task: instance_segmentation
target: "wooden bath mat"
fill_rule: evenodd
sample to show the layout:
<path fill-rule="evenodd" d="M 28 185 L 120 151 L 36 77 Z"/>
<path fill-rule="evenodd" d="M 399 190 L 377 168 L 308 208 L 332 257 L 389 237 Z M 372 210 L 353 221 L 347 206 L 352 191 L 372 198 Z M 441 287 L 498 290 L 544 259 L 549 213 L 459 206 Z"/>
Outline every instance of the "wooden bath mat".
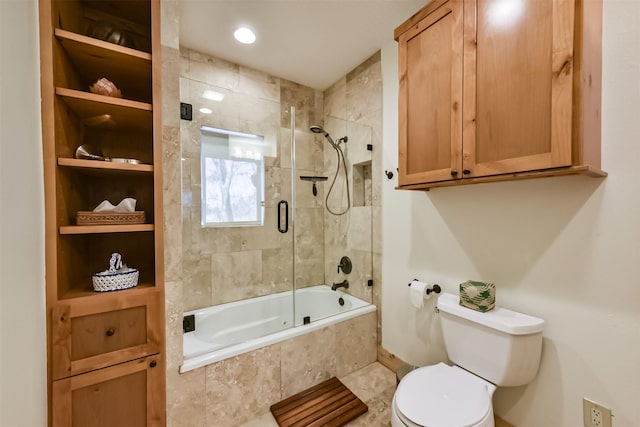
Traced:
<path fill-rule="evenodd" d="M 340 427 L 368 411 L 368 407 L 343 384 L 337 378 L 333 377 L 328 380 L 301 392 L 273 405 L 270 409 L 280 427 Z"/>

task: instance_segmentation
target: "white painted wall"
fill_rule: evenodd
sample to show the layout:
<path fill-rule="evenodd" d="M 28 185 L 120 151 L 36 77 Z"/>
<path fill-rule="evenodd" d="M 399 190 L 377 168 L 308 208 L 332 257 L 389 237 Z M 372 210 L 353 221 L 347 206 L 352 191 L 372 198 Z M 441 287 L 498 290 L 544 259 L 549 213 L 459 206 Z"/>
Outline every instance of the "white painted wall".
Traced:
<path fill-rule="evenodd" d="M 615 427 L 638 426 L 640 418 L 640 226 L 640 179 L 637 174 L 640 152 L 640 0 L 604 0 L 603 117 L 602 166 L 610 175 L 604 180 L 582 177 L 570 177 L 436 189 L 429 192 L 394 191 L 395 182 L 385 181 L 383 191 L 383 347 L 407 361 L 422 365 L 445 360 L 439 326 L 433 314 L 434 299 L 419 311 L 409 306 L 407 282 L 414 278 L 441 283 L 447 292 L 457 292 L 457 285 L 468 278 L 496 282 L 498 304 L 546 319 L 543 356 L 538 377 L 529 386 L 497 390 L 494 400 L 495 412 L 518 427 L 582 427 L 582 397 L 589 397 L 613 409 Z M 397 48 L 393 42 L 383 48 L 384 154 L 383 170 L 397 167 Z"/>
<path fill-rule="evenodd" d="M 39 57 L 37 5 L 36 0 L 0 0 L 0 397 L 0 426 L 45 426 L 47 422 L 45 309 L 44 278 L 44 221 L 40 105 Z"/>

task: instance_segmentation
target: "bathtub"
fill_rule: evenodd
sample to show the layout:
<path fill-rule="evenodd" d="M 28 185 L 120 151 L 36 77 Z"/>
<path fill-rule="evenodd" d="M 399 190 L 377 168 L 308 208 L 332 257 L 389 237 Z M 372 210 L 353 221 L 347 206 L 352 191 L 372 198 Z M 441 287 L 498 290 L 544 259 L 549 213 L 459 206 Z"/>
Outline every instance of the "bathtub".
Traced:
<path fill-rule="evenodd" d="M 327 284 L 300 289 L 295 291 L 295 304 L 292 304 L 293 292 L 289 291 L 220 305 L 184 313 L 185 316 L 194 314 L 196 330 L 183 334 L 183 350 L 184 360 L 180 369 L 182 373 L 250 351 L 295 337 L 376 310 L 375 306 L 339 290 L 333 292 Z"/>

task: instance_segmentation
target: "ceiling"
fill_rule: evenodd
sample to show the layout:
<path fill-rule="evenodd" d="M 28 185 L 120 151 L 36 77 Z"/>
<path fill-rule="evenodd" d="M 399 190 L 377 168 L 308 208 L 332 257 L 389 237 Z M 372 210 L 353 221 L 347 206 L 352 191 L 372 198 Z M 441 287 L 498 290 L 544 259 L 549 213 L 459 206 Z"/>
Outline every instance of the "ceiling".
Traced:
<path fill-rule="evenodd" d="M 393 30 L 422 7 L 429 0 L 180 0 L 180 45 L 320 90 L 326 89 L 385 45 L 393 40 Z M 242 45 L 233 39 L 233 31 L 240 26 L 246 26 L 255 31 L 258 40 L 252 45 Z"/>

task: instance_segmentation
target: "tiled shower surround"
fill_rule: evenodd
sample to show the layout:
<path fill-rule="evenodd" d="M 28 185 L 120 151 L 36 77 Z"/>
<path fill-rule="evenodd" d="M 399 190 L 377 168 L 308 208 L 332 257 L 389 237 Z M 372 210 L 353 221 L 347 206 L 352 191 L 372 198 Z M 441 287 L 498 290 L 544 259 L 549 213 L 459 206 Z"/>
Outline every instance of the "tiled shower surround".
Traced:
<path fill-rule="evenodd" d="M 355 269 L 349 276 L 351 293 L 379 305 L 379 289 L 366 287 L 366 278 L 380 284 L 379 242 L 371 238 L 371 230 L 379 230 L 380 153 L 366 151 L 366 143 L 380 144 L 381 87 L 379 55 L 374 56 L 324 93 L 257 71 L 178 47 L 177 2 L 163 1 L 162 73 L 163 95 L 163 165 L 165 220 L 165 270 L 167 334 L 167 424 L 171 426 L 236 426 L 267 412 L 270 405 L 332 376 L 344 376 L 375 361 L 379 320 L 374 312 L 329 327 L 182 374 L 177 373 L 182 360 L 182 313 L 191 309 L 291 289 L 293 281 L 292 268 L 282 263 L 295 261 L 296 285 L 300 287 L 343 279 L 335 271 L 341 255 L 350 255 Z M 258 134 L 277 141 L 277 157 L 265 158 L 266 176 L 266 221 L 275 221 L 273 211 L 279 199 L 290 199 L 290 105 L 296 106 L 296 177 L 303 174 L 332 176 L 335 154 L 323 138 L 308 131 L 311 124 L 324 125 L 334 138 L 349 137 L 346 150 L 351 185 L 355 187 L 350 214 L 339 218 L 328 216 L 324 209 L 324 195 L 329 183 L 318 184 L 318 197 L 312 197 L 311 183 L 298 181 L 296 187 L 296 235 L 277 233 L 275 222 L 259 228 L 200 229 L 198 185 L 199 127 L 205 120 L 211 126 Z M 180 121 L 176 113 L 179 101 L 190 102 L 205 86 L 225 94 L 225 101 L 204 119 L 194 104 L 194 121 Z M 341 194 L 336 189 L 336 198 L 329 201 L 339 202 Z M 296 255 L 292 250 L 292 239 L 296 239 Z"/>
<path fill-rule="evenodd" d="M 323 113 L 323 94 L 310 88 L 186 49 L 181 49 L 180 100 L 193 105 L 193 121 L 182 120 L 180 126 L 182 161 L 182 195 L 184 295 L 185 311 L 290 290 L 294 284 L 299 288 L 349 279 L 349 293 L 368 301 L 372 298 L 368 281 L 372 278 L 372 152 L 367 149 L 374 137 L 376 104 L 367 99 L 369 89 L 380 82 L 378 54 L 327 90 L 327 107 Z M 265 136 L 265 143 L 276 147 L 274 156 L 265 156 L 265 226 L 259 227 L 202 228 L 200 192 L 200 126 L 226 129 Z M 344 215 L 334 216 L 325 209 L 325 196 L 335 176 L 337 155 L 324 138 L 309 131 L 313 124 L 323 125 L 335 140 L 347 135 L 348 141 L 343 147 L 347 161 L 352 209 Z M 292 159 L 291 106 L 295 106 L 295 206 L 293 231 L 283 234 L 278 232 L 276 223 L 278 202 L 283 199 L 291 202 Z M 328 203 L 334 212 L 342 212 L 347 204 L 344 170 L 340 170 Z M 328 181 L 317 183 L 318 196 L 312 194 L 312 183 L 299 180 L 299 176 L 328 176 Z M 348 275 L 338 273 L 337 267 L 343 255 L 352 259 L 353 271 Z M 220 102 L 202 99 L 206 89 L 225 96 Z M 349 98 L 374 111 L 354 111 L 346 106 Z M 214 111 L 204 115 L 198 110 L 204 106 Z"/>
<path fill-rule="evenodd" d="M 295 261 L 295 283 L 298 288 L 324 283 L 323 258 L 323 187 L 319 186 L 318 196 L 314 197 L 307 182 L 297 181 L 295 199 L 295 223 L 288 233 L 279 233 L 277 225 L 277 208 L 279 200 L 287 200 L 292 207 L 291 186 L 292 182 L 291 151 L 292 142 L 290 106 L 296 107 L 296 149 L 295 154 L 296 178 L 301 175 L 323 175 L 323 141 L 309 131 L 311 124 L 322 122 L 322 94 L 318 91 L 183 48 L 181 58 L 180 99 L 193 105 L 193 121 L 181 120 L 183 235 L 183 261 L 186 310 L 195 309 L 289 290 L 293 289 Z M 264 136 L 264 144 L 275 147 L 275 156 L 265 156 L 265 226 L 250 227 L 201 228 L 200 178 L 200 129 L 202 125 Z M 201 97 L 206 89 L 225 95 L 221 102 L 205 100 Z M 203 105 L 214 111 L 207 115 L 198 111 Z"/>

